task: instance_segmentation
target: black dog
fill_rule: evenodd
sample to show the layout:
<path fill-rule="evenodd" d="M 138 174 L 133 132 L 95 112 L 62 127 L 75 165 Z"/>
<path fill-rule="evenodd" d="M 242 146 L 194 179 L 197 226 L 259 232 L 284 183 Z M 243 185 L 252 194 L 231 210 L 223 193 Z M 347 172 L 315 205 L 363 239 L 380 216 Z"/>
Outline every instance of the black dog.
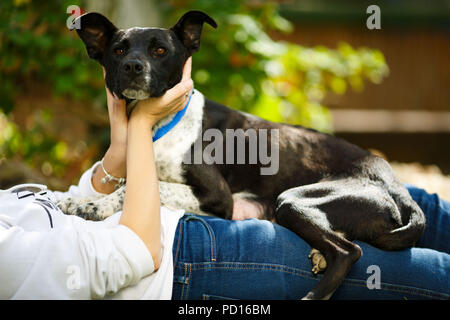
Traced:
<path fill-rule="evenodd" d="M 362 240 L 382 249 L 397 250 L 413 246 L 424 230 L 426 217 L 394 175 L 388 163 L 366 151 L 335 137 L 298 126 L 274 123 L 240 112 L 206 99 L 196 91 L 184 117 L 166 136 L 155 142 L 155 154 L 160 181 L 161 203 L 166 206 L 199 213 L 210 213 L 224 218 L 256 216 L 274 221 L 294 231 L 315 249 L 311 253 L 315 272 L 324 269 L 323 255 L 328 266 L 321 280 L 304 298 L 310 299 L 328 299 L 343 280 L 353 264 L 361 255 L 361 249 L 350 240 Z M 130 101 L 159 96 L 181 80 L 183 65 L 187 58 L 199 50 L 202 27 L 205 22 L 216 28 L 216 22 L 203 12 L 193 11 L 186 13 L 171 29 L 145 28 L 118 29 L 101 14 L 91 13 L 79 17 L 81 28 L 77 31 L 86 46 L 89 56 L 105 67 L 107 87 L 119 97 Z M 111 195 L 96 201 L 85 200 L 83 205 L 74 200 L 59 204 L 65 212 L 98 220 L 120 209 L 124 188 Z M 262 174 L 263 164 L 255 162 L 251 152 L 256 150 L 256 140 L 259 148 L 269 144 L 278 153 L 277 168 L 268 174 Z M 226 138 L 216 143 L 227 152 L 210 153 L 196 164 L 195 154 L 206 150 L 213 136 L 229 137 L 230 132 L 244 132 L 242 145 L 235 144 L 227 145 Z M 250 152 L 243 157 L 239 153 L 243 147 Z M 255 136 L 252 130 L 271 134 Z M 161 121 L 159 125 L 169 122 L 172 116 Z M 230 138 L 239 140 L 239 134 Z"/>

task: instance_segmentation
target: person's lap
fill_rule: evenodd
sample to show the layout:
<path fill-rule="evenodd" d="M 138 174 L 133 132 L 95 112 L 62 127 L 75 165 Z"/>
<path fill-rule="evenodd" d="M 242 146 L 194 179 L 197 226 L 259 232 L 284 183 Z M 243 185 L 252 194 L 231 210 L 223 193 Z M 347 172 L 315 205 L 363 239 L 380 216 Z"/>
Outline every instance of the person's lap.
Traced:
<path fill-rule="evenodd" d="M 308 255 L 311 249 L 308 244 L 292 232 L 278 225 L 265 221 L 253 219 L 241 221 L 231 221 L 213 217 L 203 217 L 187 214 L 181 220 L 178 227 L 174 244 L 174 278 L 173 299 L 214 299 L 221 298 L 244 299 L 300 299 L 319 281 L 321 275 L 313 275 Z M 450 254 L 426 248 L 412 248 L 396 252 L 382 251 L 362 242 L 357 242 L 363 250 L 363 256 L 352 268 L 345 280 L 332 297 L 336 299 L 406 299 L 450 298 L 448 279 L 450 260 Z M 430 243 L 448 253 L 448 242 L 438 243 L 445 240 L 445 236 L 433 237 L 426 235 L 419 241 L 421 246 L 426 246 Z M 422 194 L 420 190 L 410 187 L 411 193 L 420 205 L 431 206 L 427 197 Z M 449 217 L 430 217 L 429 230 L 438 230 L 434 223 L 448 221 Z M 427 213 L 431 215 L 438 211 L 428 207 Z M 450 211 L 441 210 L 439 215 L 449 215 Z"/>
<path fill-rule="evenodd" d="M 416 245 L 418 247 L 428 248 L 444 252 L 450 254 L 450 202 L 440 199 L 437 194 L 429 194 L 422 189 L 416 187 L 411 185 L 405 185 L 413 199 L 417 202 L 424 212 L 426 216 L 426 228 L 423 235 L 419 240 Z"/>

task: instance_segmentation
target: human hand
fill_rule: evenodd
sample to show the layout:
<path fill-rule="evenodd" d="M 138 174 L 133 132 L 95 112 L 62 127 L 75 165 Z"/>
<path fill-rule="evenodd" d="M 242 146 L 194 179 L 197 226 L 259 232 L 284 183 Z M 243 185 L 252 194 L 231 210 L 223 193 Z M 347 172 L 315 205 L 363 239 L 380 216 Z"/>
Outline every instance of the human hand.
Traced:
<path fill-rule="evenodd" d="M 115 94 L 111 93 L 109 89 L 105 86 L 107 97 L 107 102 L 111 133 L 110 136 L 110 142 L 113 147 L 116 148 L 126 147 L 127 137 L 127 129 L 128 121 L 126 113 L 126 101 L 118 98 Z M 106 75 L 104 67 L 103 72 L 104 76 Z"/>
<path fill-rule="evenodd" d="M 126 113 L 126 101 L 120 99 L 105 86 L 107 97 L 107 102 L 110 126 L 110 145 L 103 159 L 103 164 L 106 171 L 114 177 L 121 178 L 126 176 L 126 163 L 127 141 L 127 135 L 128 119 Z M 105 176 L 103 170 L 98 170 L 98 166 L 92 180 L 94 186 L 97 191 L 106 194 L 115 191 L 115 182 L 112 181 L 105 184 L 101 183 L 101 179 Z M 103 73 L 105 77 L 105 70 L 103 67 Z"/>
<path fill-rule="evenodd" d="M 167 91 L 163 96 L 155 98 L 150 98 L 138 102 L 138 103 L 132 112 L 130 120 L 138 118 L 143 119 L 148 122 L 151 127 L 164 117 L 181 110 L 186 106 L 189 98 L 189 94 L 193 87 L 193 82 L 191 78 L 192 59 L 190 56 L 184 65 L 182 78 L 180 82 L 172 88 Z"/>

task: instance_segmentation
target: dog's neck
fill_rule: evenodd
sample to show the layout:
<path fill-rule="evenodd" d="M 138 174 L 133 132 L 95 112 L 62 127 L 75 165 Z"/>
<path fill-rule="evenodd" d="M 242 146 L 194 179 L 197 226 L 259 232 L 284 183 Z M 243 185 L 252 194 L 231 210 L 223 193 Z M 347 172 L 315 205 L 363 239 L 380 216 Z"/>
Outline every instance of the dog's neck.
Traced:
<path fill-rule="evenodd" d="M 183 171 L 182 163 L 191 163 L 193 162 L 185 162 L 185 156 L 191 155 L 190 150 L 196 141 L 202 137 L 202 133 L 203 111 L 205 103 L 205 99 L 199 91 L 195 90 L 195 92 L 191 97 L 191 101 L 186 111 L 186 113 L 178 123 L 164 137 L 154 142 L 155 159 L 157 166 L 159 180 L 170 182 L 185 183 Z M 156 125 L 160 126 L 169 121 L 172 116 L 168 117 Z"/>
<path fill-rule="evenodd" d="M 197 91 L 193 89 L 190 94 L 188 102 L 185 108 L 176 113 L 170 115 L 158 121 L 152 128 L 152 136 L 154 137 L 153 141 L 157 140 L 164 135 L 174 127 L 181 119 L 187 111 L 193 95 Z M 136 104 L 141 100 L 129 100 L 129 102 L 127 98 L 126 112 L 128 119 Z M 172 125 L 171 122 L 175 122 Z"/>
<path fill-rule="evenodd" d="M 172 115 L 171 114 L 170 120 L 168 123 L 164 124 L 159 124 L 155 131 L 154 129 L 152 135 L 153 136 L 153 140 L 154 142 L 162 137 L 178 124 L 178 122 L 180 122 L 184 116 L 188 108 L 191 101 L 192 96 L 194 93 L 193 89 L 189 95 L 189 97 L 187 103 L 184 107 L 184 108 L 180 110 L 176 113 Z"/>

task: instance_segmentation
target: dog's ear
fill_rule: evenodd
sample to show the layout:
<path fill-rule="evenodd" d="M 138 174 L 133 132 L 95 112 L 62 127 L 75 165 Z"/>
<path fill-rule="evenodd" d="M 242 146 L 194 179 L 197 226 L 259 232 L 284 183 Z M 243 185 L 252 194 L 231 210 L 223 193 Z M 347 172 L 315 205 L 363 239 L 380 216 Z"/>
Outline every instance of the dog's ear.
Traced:
<path fill-rule="evenodd" d="M 203 24 L 205 22 L 212 26 L 212 27 L 217 28 L 217 24 L 211 17 L 204 13 L 200 11 L 189 11 L 182 16 L 175 25 L 171 28 L 187 48 L 190 54 L 191 55 L 199 50 L 200 46 L 200 41 Z"/>
<path fill-rule="evenodd" d="M 105 50 L 109 40 L 118 29 L 105 17 L 98 13 L 88 13 L 79 17 L 74 21 L 72 30 L 75 28 L 79 36 L 85 44 L 89 57 L 98 61 L 101 62 Z"/>

